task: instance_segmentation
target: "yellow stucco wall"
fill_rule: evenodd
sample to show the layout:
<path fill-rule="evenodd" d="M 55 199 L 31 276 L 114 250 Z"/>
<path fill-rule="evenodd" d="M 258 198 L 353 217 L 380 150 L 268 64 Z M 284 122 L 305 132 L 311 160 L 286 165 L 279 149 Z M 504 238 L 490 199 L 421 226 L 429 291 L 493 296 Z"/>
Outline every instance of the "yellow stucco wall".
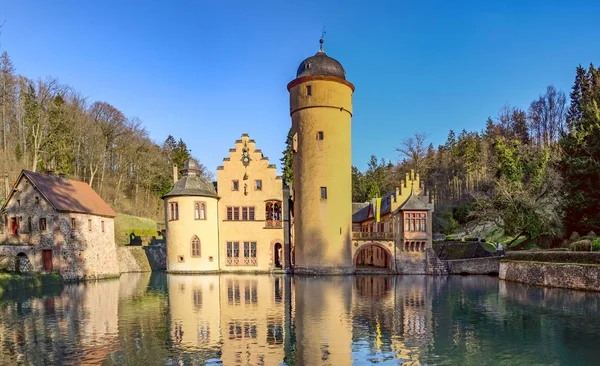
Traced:
<path fill-rule="evenodd" d="M 196 272 L 219 271 L 218 224 L 218 200 L 213 197 L 185 196 L 178 197 L 169 197 L 164 200 L 167 232 L 167 270 L 175 272 Z M 194 207 L 195 202 L 206 202 L 206 220 L 195 220 Z M 169 214 L 168 210 L 170 202 L 177 202 L 179 209 L 179 220 L 169 220 Z M 200 240 L 200 256 L 192 258 L 192 250 L 191 241 L 195 234 Z M 183 255 L 183 263 L 178 259 Z"/>
<path fill-rule="evenodd" d="M 292 130 L 295 135 L 295 150 L 293 158 L 294 185 L 293 189 L 295 217 L 295 263 L 297 267 L 311 268 L 336 267 L 340 269 L 352 267 L 351 248 L 352 217 L 351 148 L 352 86 L 348 82 L 332 77 L 304 77 L 293 82 L 288 86 L 290 94 L 290 109 L 292 120 Z M 321 199 L 321 187 L 327 187 L 327 199 Z M 319 131 L 323 131 L 323 140 L 316 139 Z M 311 96 L 307 95 L 307 86 L 311 86 Z"/>
<path fill-rule="evenodd" d="M 219 216 L 221 271 L 266 271 L 274 269 L 274 247 L 276 243 L 280 243 L 282 247 L 281 253 L 283 257 L 283 220 L 277 220 L 270 222 L 280 226 L 268 226 L 266 210 L 266 201 L 277 201 L 281 206 L 283 197 L 282 178 L 277 176 L 277 170 L 275 164 L 270 164 L 268 158 L 263 156 L 261 150 L 257 148 L 255 142 L 245 133 L 235 144 L 235 148 L 230 149 L 228 158 L 224 158 L 223 165 L 217 168 L 218 193 L 221 198 L 219 202 Z M 241 221 L 242 215 L 240 210 L 240 221 L 227 220 L 227 207 L 254 207 L 254 221 Z M 227 265 L 227 242 L 240 242 L 240 256 L 238 265 Z M 244 249 L 242 244 L 246 242 L 257 242 L 256 259 L 256 265 L 244 265 Z M 246 168 L 241 161 L 244 147 L 246 147 L 251 160 Z M 260 191 L 255 188 L 257 179 L 261 181 L 262 187 Z M 233 190 L 233 181 L 238 181 L 239 187 L 237 191 Z M 281 208 L 281 217 L 284 209 Z"/>

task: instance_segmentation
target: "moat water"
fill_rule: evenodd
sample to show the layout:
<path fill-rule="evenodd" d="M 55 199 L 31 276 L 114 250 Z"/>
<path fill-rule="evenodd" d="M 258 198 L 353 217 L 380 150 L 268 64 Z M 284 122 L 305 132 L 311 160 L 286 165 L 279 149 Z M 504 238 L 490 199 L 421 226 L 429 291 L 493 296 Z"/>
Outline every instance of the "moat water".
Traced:
<path fill-rule="evenodd" d="M 6 294 L 0 299 L 0 364 L 63 365 L 97 364 L 110 365 L 494 365 L 597 365 L 600 359 L 600 294 L 529 286 L 501 281 L 487 276 L 451 277 L 400 276 L 396 277 L 370 276 L 317 278 L 260 275 L 180 276 L 162 273 L 124 274 L 120 279 L 67 285 L 60 288 L 48 288 L 32 293 Z"/>

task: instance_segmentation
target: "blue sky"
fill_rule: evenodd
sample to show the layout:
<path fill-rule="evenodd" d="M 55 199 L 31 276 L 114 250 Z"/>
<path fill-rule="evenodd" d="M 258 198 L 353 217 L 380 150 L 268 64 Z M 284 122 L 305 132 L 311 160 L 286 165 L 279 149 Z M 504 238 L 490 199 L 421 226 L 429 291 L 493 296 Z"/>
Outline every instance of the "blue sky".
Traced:
<path fill-rule="evenodd" d="M 508 104 L 525 109 L 551 83 L 568 94 L 577 64 L 599 64 L 600 2 L 588 1 L 381 1 L 324 0 L 320 1 L 54 1 L 0 0 L 0 21 L 5 21 L 0 38 L 0 49 L 8 51 L 19 73 L 33 78 L 53 76 L 94 100 L 107 101 L 128 115 L 141 118 L 152 139 L 160 143 L 170 134 L 185 140 L 194 155 L 213 172 L 242 133 L 249 133 L 272 162 L 278 163 L 290 123 L 287 87 L 301 61 L 317 52 L 322 26 L 326 26 L 324 49 L 328 55 L 339 60 L 346 69 L 348 79 L 355 84 L 353 130 L 353 164 L 364 170 L 371 154 L 395 161 L 400 157 L 395 150 L 404 137 L 423 131 L 436 146 L 445 142 L 449 130 L 482 130 L 488 116 L 496 117 L 502 106 Z"/>

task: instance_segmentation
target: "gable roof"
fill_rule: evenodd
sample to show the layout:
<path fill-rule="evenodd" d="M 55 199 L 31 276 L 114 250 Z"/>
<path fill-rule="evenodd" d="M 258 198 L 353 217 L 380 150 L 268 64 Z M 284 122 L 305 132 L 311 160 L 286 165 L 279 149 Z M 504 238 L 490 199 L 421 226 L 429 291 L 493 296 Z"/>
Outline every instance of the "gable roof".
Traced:
<path fill-rule="evenodd" d="M 65 178 L 32 172 L 24 169 L 17 180 L 15 187 L 25 177 L 35 186 L 46 200 L 57 210 L 63 212 L 68 212 L 90 214 L 115 218 L 116 214 L 110 206 L 86 183 Z M 13 189 L 4 206 L 8 203 L 16 189 Z"/>
<path fill-rule="evenodd" d="M 428 210 L 430 209 L 429 205 L 427 205 L 420 200 L 418 196 L 411 194 L 409 198 L 397 209 L 406 211 L 409 210 Z"/>
<path fill-rule="evenodd" d="M 398 207 L 396 211 L 418 211 L 431 210 L 433 206 L 429 203 L 423 202 L 414 192 L 414 187 L 411 187 L 411 191 L 409 197 Z"/>

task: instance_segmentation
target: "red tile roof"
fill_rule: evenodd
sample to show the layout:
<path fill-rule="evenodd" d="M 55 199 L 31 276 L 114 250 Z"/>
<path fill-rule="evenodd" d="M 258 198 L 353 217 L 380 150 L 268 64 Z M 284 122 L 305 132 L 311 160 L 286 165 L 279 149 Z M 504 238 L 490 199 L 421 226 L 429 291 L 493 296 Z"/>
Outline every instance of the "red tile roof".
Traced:
<path fill-rule="evenodd" d="M 22 175 L 26 176 L 38 189 L 41 193 L 58 211 L 80 213 L 91 214 L 110 217 L 115 217 L 116 214 L 110 206 L 86 183 L 49 175 L 23 170 Z"/>

